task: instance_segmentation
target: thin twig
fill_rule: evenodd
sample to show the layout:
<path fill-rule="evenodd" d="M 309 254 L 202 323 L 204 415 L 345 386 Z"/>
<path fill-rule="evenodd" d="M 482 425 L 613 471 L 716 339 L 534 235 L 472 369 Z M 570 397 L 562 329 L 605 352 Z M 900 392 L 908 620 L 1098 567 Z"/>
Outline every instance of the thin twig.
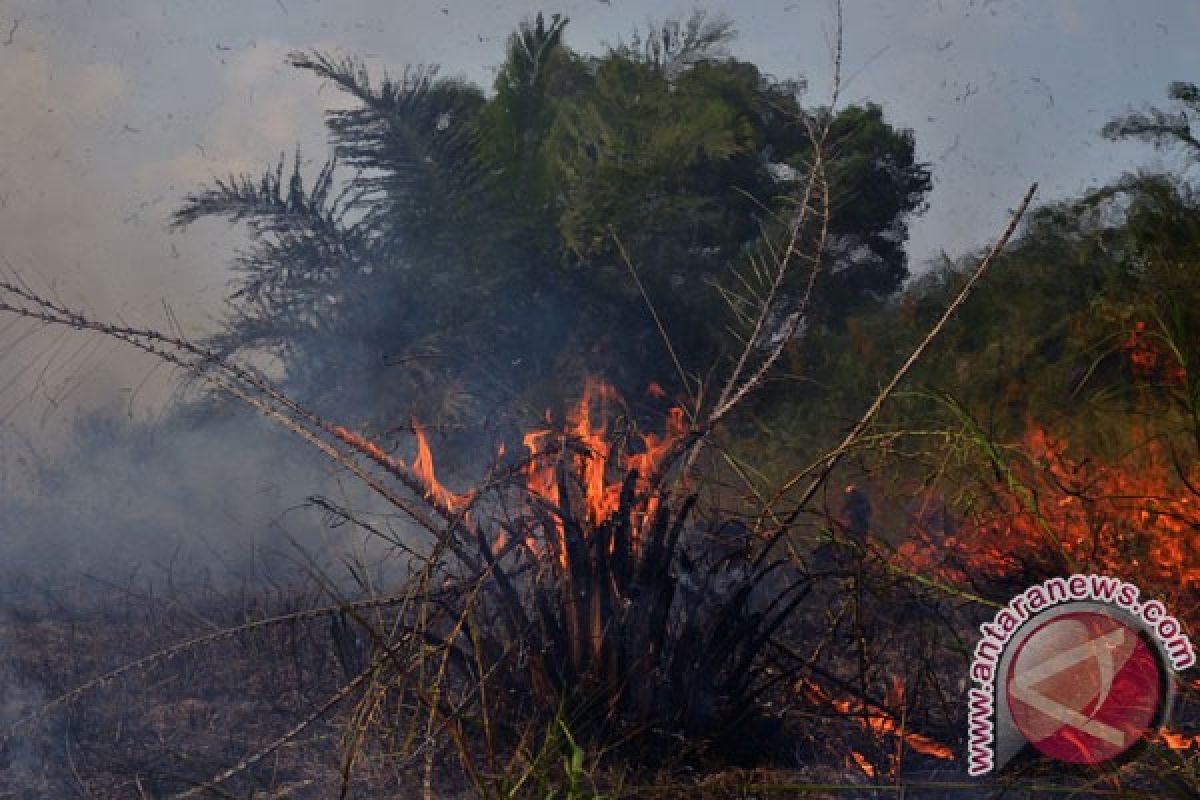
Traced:
<path fill-rule="evenodd" d="M 883 405 L 924 354 L 969 296 L 978 282 L 987 272 L 997 256 L 1006 245 L 1026 212 L 1038 187 L 1036 181 L 1029 188 L 1009 221 L 1008 225 L 954 299 L 947 307 L 939 319 L 896 372 L 842 442 L 826 459 L 823 466 L 795 507 L 773 533 L 754 561 L 756 567 L 761 566 L 770 552 L 813 498 L 832 472 L 878 414 Z M 793 478 L 783 485 L 776 496 L 781 496 L 794 487 L 799 478 Z"/>
<path fill-rule="evenodd" d="M 614 229 L 611 234 L 620 255 L 636 286 L 656 326 L 664 344 L 671 358 L 682 386 L 691 395 L 691 388 L 689 380 L 666 329 L 630 258 L 624 244 Z M 696 398 L 692 396 L 693 406 Z"/>
<path fill-rule="evenodd" d="M 225 770 L 193 788 L 174 796 L 174 800 L 183 800 L 199 796 L 202 792 L 209 791 L 215 786 L 244 771 L 258 763 L 317 722 L 323 716 L 343 701 L 362 685 L 385 660 L 386 655 L 378 658 L 352 681 L 332 695 L 323 703 L 307 716 L 269 744 Z"/>

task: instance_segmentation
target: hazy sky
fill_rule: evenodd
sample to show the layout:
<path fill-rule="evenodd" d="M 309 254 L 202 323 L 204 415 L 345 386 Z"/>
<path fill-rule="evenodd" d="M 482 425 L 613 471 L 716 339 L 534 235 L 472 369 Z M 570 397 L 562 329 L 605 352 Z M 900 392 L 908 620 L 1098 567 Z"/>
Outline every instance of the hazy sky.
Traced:
<path fill-rule="evenodd" d="M 596 50 L 652 20 L 688 15 L 692 2 L 571 0 L 559 4 L 491 1 L 277 0 L 0 0 L 0 256 L 42 285 L 100 314 L 161 325 L 166 302 L 191 331 L 210 330 L 228 278 L 229 229 L 212 222 L 179 235 L 166 232 L 165 222 L 184 194 L 213 175 L 261 168 L 298 144 L 314 163 L 326 157 L 320 108 L 338 100 L 333 90 L 283 64 L 286 52 L 313 47 L 362 56 L 374 67 L 398 69 L 408 62 L 441 63 L 446 71 L 489 86 L 507 34 L 521 18 L 541 8 L 569 16 L 568 43 L 579 50 Z M 880 101 L 893 124 L 914 129 L 920 157 L 933 165 L 935 183 L 927 212 L 914 226 L 912 251 L 915 265 L 943 249 L 953 254 L 991 237 L 1030 180 L 1042 182 L 1041 201 L 1063 198 L 1139 165 L 1174 167 L 1144 145 L 1105 142 L 1098 131 L 1114 113 L 1160 100 L 1170 80 L 1199 80 L 1200 2 L 981 0 L 845 0 L 845 99 Z M 149 364 L 117 354 L 100 342 L 38 336 L 18 343 L 24 328 L 7 328 L 0 319 L 0 418 L 15 408 L 22 427 L 41 424 L 45 399 L 77 387 L 53 414 L 125 397 L 143 383 Z M 704 3 L 709 12 L 729 15 L 740 33 L 733 51 L 779 76 L 808 78 L 811 103 L 828 98 L 833 11 L 828 0 L 749 1 Z M 166 380 L 152 375 L 146 393 L 161 392 Z"/>

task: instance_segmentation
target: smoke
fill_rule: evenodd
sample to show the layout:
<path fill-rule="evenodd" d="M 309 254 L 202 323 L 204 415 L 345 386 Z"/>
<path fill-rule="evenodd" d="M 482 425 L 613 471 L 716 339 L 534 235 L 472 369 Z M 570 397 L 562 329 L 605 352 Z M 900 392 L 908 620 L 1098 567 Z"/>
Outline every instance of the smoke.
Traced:
<path fill-rule="evenodd" d="M 148 237 L 131 215 L 141 203 L 143 213 L 162 206 L 163 196 L 139 200 L 127 181 L 110 175 L 111 162 L 101 157 L 95 131 L 122 127 L 117 111 L 132 79 L 119 65 L 102 63 L 74 64 L 58 60 L 35 45 L 30 23 L 18 43 L 0 50 L 0 151 L 10 156 L 0 168 L 0 238 L 5 268 L 22 274 L 37 288 L 52 288 L 65 302 L 104 316 L 148 317 L 142 308 L 161 318 L 163 297 L 201 299 L 206 295 L 192 277 L 203 273 L 193 264 L 181 271 L 163 234 Z M 58 387 L 52 376 L 43 375 L 44 361 L 32 370 L 27 366 L 59 346 L 57 338 L 39 335 L 25 338 L 26 326 L 15 326 L 0 335 L 3 356 L 0 365 L 7 378 L 2 399 L 6 419 L 42 436 L 56 434 L 63 420 L 43 416 L 43 400 Z M 104 357 L 105 368 L 92 373 L 71 399 L 85 408 L 140 382 L 149 366 L 146 360 L 121 353 Z M 202 319 L 206 310 L 185 302 L 175 311 L 191 326 Z M 152 382 L 143 396 L 148 402 L 159 402 L 170 390 L 163 382 Z"/>
<path fill-rule="evenodd" d="M 0 772 L 11 785 L 23 787 L 31 792 L 36 788 L 45 788 L 53 770 L 41 749 L 39 742 L 31 738 L 19 737 L 7 742 L 7 748 L 0 751 Z M 38 689 L 0 680 L 0 730 L 6 731 L 15 723 L 24 718 L 41 706 L 45 699 L 43 693 Z M 0 647 L 9 648 L 4 638 L 0 636 Z"/>
<path fill-rule="evenodd" d="M 178 76 L 150 74 L 134 58 L 161 29 L 149 7 L 137 11 L 138 29 L 115 32 L 119 21 L 85 10 L 59 18 L 12 6 L 14 27 L 8 43 L 0 33 L 0 191 L 0 269 L 41 293 L 96 317 L 202 336 L 220 330 L 231 255 L 242 239 L 236 228 L 204 223 L 182 234 L 167 231 L 166 220 L 187 192 L 216 175 L 255 171 L 301 142 L 320 159 L 324 151 L 317 83 L 283 65 L 288 43 L 263 37 L 222 56 L 215 79 L 185 97 L 178 93 Z M 302 507 L 309 494 L 325 494 L 370 509 L 370 501 L 323 466 L 316 454 L 243 413 L 187 411 L 174 406 L 181 377 L 152 358 L 106 338 L 6 319 L 0 321 L 0 557 L 3 570 L 55 583 L 87 574 L 114 580 L 207 574 L 213 581 L 257 580 L 271 570 L 293 569 L 310 554 L 324 565 L 362 544 L 346 527 L 331 529 L 319 515 Z M 80 36 L 112 44 L 119 40 L 122 47 L 82 48 Z"/>
<path fill-rule="evenodd" d="M 79 10 L 73 15 L 38 15 L 16 4 L 10 12 L 18 23 L 9 45 L 0 39 L 0 181 L 0 271 L 18 274 L 37 290 L 100 318 L 159 328 L 176 327 L 191 336 L 203 336 L 221 329 L 233 251 L 244 241 L 239 230 L 216 224 L 199 225 L 183 233 L 168 230 L 169 217 L 187 194 L 216 177 L 255 173 L 298 147 L 322 160 L 325 149 L 321 110 L 330 97 L 318 98 L 320 81 L 285 66 L 285 55 L 294 46 L 274 38 L 239 42 L 236 50 L 190 52 L 182 70 L 209 69 L 210 79 L 202 82 L 182 75 L 148 70 L 135 56 L 158 47 L 168 34 L 154 7 L 140 8 L 129 22 L 138 28 L 115 30 L 117 22 L 100 12 Z M 57 442 L 78 408 L 86 411 L 123 401 L 143 416 L 161 410 L 174 393 L 175 380 L 148 357 L 110 343 L 81 343 L 74 335 L 30 334 L 29 325 L 0 325 L 0 417 L 48 445 Z"/>
<path fill-rule="evenodd" d="M 8 479 L 0 504 L 3 533 L 0 556 L 6 571 L 57 587 L 85 578 L 184 587 L 196 581 L 221 586 L 284 582 L 314 567 L 340 582 L 346 577 L 338 565 L 349 556 L 372 564 L 381 551 L 375 540 L 314 510 L 306 500 L 315 494 L 403 532 L 403 521 L 371 515 L 382 510 L 359 484 L 324 464 L 311 448 L 270 427 L 266 421 L 243 413 L 221 413 L 206 409 L 197 415 L 178 412 L 157 423 L 134 423 L 109 409 L 80 417 L 60 455 L 42 459 L 12 432 L 4 441 L 19 479 Z"/>

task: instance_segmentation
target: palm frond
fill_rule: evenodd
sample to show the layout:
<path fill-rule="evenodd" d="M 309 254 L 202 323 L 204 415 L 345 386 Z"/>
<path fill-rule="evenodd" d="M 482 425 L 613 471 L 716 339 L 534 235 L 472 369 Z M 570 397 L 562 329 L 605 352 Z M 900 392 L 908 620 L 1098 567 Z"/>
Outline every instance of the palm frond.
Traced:
<path fill-rule="evenodd" d="M 183 204 L 173 215 L 171 225 L 175 228 L 186 227 L 204 217 L 223 216 L 235 222 L 247 222 L 264 232 L 283 232 L 313 227 L 316 222 L 331 226 L 339 222 L 344 210 L 336 198 L 331 197 L 336 160 L 331 159 L 323 165 L 311 189 L 306 191 L 300 169 L 301 159 L 297 152 L 289 177 L 285 181 L 286 158 L 281 155 L 277 165 L 256 179 L 247 174 L 232 175 L 225 179 L 216 179 L 210 187 L 188 195 Z"/>
<path fill-rule="evenodd" d="M 353 204 L 364 212 L 364 223 L 383 238 L 414 240 L 437 229 L 452 229 L 474 204 L 483 183 L 476 153 L 476 118 L 484 99 L 479 91 L 461 82 L 438 77 L 437 67 L 407 67 L 400 79 L 385 77 L 375 85 L 362 62 L 316 53 L 292 53 L 289 63 L 326 79 L 359 101 L 355 108 L 327 111 L 326 119 L 339 159 L 361 171 L 353 181 Z"/>
<path fill-rule="evenodd" d="M 532 22 L 527 20 L 521 23 L 517 31 L 510 36 L 508 43 L 508 54 L 502 79 L 510 90 L 518 91 L 537 87 L 545 73 L 545 67 L 555 51 L 562 43 L 563 33 L 569 20 L 559 14 L 552 15 L 548 26 L 543 14 L 538 13 Z"/>
<path fill-rule="evenodd" d="M 1114 119 L 1104 126 L 1103 135 L 1110 139 L 1133 138 L 1140 139 L 1161 148 L 1182 144 L 1195 152 L 1200 152 L 1200 141 L 1192 131 L 1188 112 L 1200 113 L 1200 86 L 1184 82 L 1172 82 L 1168 88 L 1168 96 L 1184 108 L 1176 113 L 1153 106 L 1143 112 L 1132 112 Z"/>
<path fill-rule="evenodd" d="M 351 208 L 344 192 L 334 193 L 336 161 L 332 158 L 322 166 L 310 188 L 306 188 L 298 153 L 289 174 L 285 157 L 257 178 L 248 175 L 232 176 L 188 196 L 171 221 L 175 228 L 186 227 L 205 217 L 222 217 L 248 225 L 252 242 L 238 253 L 234 268 L 238 274 L 230 297 L 235 305 L 229 328 L 237 334 L 218 343 L 223 353 L 280 341 L 299 331 L 321 326 L 336 309 L 327 301 L 334 287 L 367 270 L 373 260 L 372 243 L 365 227 L 347 220 Z"/>

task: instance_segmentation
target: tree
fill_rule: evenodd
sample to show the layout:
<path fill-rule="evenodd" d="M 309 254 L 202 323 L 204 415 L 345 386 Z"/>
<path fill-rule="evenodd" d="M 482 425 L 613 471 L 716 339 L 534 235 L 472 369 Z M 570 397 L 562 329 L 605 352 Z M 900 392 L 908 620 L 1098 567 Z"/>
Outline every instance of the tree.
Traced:
<path fill-rule="evenodd" d="M 733 32 L 730 22 L 697 14 L 685 23 L 667 23 L 595 57 L 576 53 L 564 44 L 565 18 L 536 16 L 512 34 L 491 96 L 428 68 L 408 68 L 400 78 L 375 82 L 359 62 L 314 53 L 293 55 L 292 65 L 318 74 L 355 99 L 355 107 L 326 114 L 335 156 L 306 189 L 298 158 L 288 178 L 282 163 L 260 179 L 232 178 L 191 196 L 175 217 L 180 226 L 209 215 L 248 223 L 252 242 L 241 257 L 230 325 L 220 342 L 226 352 L 263 349 L 279 357 L 294 389 L 316 402 L 338 403 L 341 414 L 385 421 L 413 408 L 432 421 L 456 421 L 546 390 L 588 371 L 602 372 L 627 392 L 672 379 L 664 343 L 628 270 L 634 268 L 689 369 L 699 372 L 721 355 L 731 317 L 714 286 L 730 279 L 730 268 L 760 247 L 813 155 L 802 120 L 835 112 L 801 107 L 802 83 L 778 80 L 725 53 Z M 888 126 L 878 105 L 836 111 L 833 121 L 834 252 L 831 273 L 817 316 L 834 323 L 865 297 L 891 294 L 905 277 L 906 222 L 929 188 L 929 170 L 915 161 L 912 135 Z"/>
<path fill-rule="evenodd" d="M 1072 199 L 1037 209 L 917 373 L 928 388 L 949 395 L 978 418 L 998 440 L 1018 438 L 1030 422 L 1073 429 L 1071 439 L 1090 451 L 1112 456 L 1135 439 L 1159 435 L 1175 443 L 1200 442 L 1200 212 L 1200 193 L 1179 174 L 1136 172 Z M 793 450 L 804 436 L 823 442 L 822 432 L 812 432 L 806 407 L 841 407 L 872 391 L 874 378 L 921 336 L 963 282 L 965 259 L 929 271 L 908 285 L 902 295 L 875 308 L 865 306 L 849 314 L 845 331 L 813 341 L 807 355 L 822 388 L 795 399 L 790 416 L 805 422 L 787 443 Z M 1105 137 L 1133 137 L 1178 150 L 1187 159 L 1199 158 L 1187 112 L 1153 110 L 1122 115 L 1104 127 Z M 891 407 L 898 428 L 929 428 L 938 425 L 936 405 L 918 397 Z M 1189 110 L 1198 98 L 1190 84 L 1173 83 L 1168 93 Z M 770 420 L 776 431 L 785 430 L 786 420 Z M 841 215 L 858 213 L 858 204 Z"/>
<path fill-rule="evenodd" d="M 897 131 L 888 124 L 879 105 L 871 104 L 850 108 L 837 115 L 831 127 L 832 157 L 832 191 L 836 202 L 830 227 L 835 242 L 834 275 L 825 284 L 827 318 L 838 323 L 846 313 L 862 308 L 864 301 L 885 298 L 897 291 L 909 274 L 905 249 L 909 217 L 920 208 L 931 185 L 929 169 L 915 160 L 915 143 L 911 131 Z"/>

